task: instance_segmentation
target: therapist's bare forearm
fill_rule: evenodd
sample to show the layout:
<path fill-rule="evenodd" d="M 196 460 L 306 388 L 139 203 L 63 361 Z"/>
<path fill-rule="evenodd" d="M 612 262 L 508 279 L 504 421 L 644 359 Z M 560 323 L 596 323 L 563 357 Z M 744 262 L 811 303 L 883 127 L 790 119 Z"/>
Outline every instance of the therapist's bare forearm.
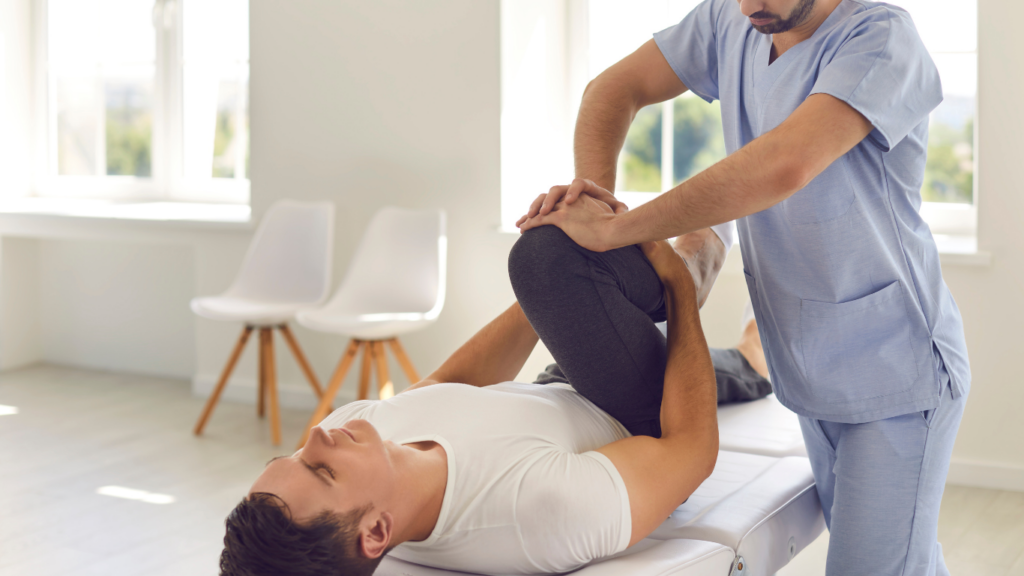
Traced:
<path fill-rule="evenodd" d="M 785 199 L 803 187 L 811 179 L 806 177 L 807 172 L 788 151 L 780 150 L 769 133 L 650 202 L 612 220 L 608 232 L 608 250 L 642 242 L 678 236 L 736 219 L 765 209 Z"/>
<path fill-rule="evenodd" d="M 447 359 L 427 380 L 434 382 L 453 382 L 480 386 L 484 386 L 512 380 L 519 373 L 539 339 L 535 331 L 518 304 L 516 303 L 484 327 Z"/>
<path fill-rule="evenodd" d="M 591 180 L 604 189 L 614 192 L 617 160 L 631 123 L 640 109 L 648 105 L 669 100 L 685 92 L 686 88 L 671 68 L 652 38 L 635 51 L 605 70 L 587 85 L 582 99 L 574 136 L 575 177 Z"/>
<path fill-rule="evenodd" d="M 636 104 L 629 93 L 600 77 L 588 84 L 583 96 L 574 133 L 574 160 L 576 177 L 590 179 L 600 186 L 610 191 L 615 191 L 616 171 L 618 155 L 622 147 L 630 125 L 637 111 Z"/>
<path fill-rule="evenodd" d="M 800 190 L 835 161 L 864 139 L 874 128 L 866 118 L 844 102 L 826 94 L 815 94 L 810 96 L 780 125 L 709 168 L 645 205 L 612 220 L 606 231 L 606 250 L 645 241 L 676 236 L 755 213 L 775 205 Z"/>
<path fill-rule="evenodd" d="M 709 456 L 718 452 L 717 420 L 717 393 L 714 369 L 701 325 L 692 281 L 681 276 L 675 279 L 663 279 L 668 317 L 668 356 L 660 418 L 662 429 L 662 438 L 666 440 L 682 439 L 689 449 L 700 447 L 707 450 Z"/>

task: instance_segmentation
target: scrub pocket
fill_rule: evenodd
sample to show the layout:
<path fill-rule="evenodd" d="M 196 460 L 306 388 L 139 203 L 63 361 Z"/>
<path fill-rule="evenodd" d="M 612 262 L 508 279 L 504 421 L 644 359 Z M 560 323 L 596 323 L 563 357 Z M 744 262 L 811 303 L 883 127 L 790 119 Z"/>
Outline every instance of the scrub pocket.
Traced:
<path fill-rule="evenodd" d="M 828 402 L 845 403 L 898 393 L 913 387 L 918 377 L 918 362 L 911 345 L 911 325 L 905 304 L 901 283 L 896 281 L 875 292 L 852 301 L 837 303 L 802 300 L 800 313 L 802 358 L 804 374 L 820 399 Z"/>

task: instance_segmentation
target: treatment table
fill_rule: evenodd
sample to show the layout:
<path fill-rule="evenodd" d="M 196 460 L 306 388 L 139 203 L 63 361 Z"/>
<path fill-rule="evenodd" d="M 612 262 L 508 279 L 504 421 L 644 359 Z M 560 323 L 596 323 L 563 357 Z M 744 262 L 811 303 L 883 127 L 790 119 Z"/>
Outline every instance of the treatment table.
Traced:
<path fill-rule="evenodd" d="M 714 473 L 647 538 L 616 555 L 588 565 L 571 573 L 575 576 L 766 576 L 774 574 L 824 531 L 824 520 L 796 416 L 770 396 L 756 401 L 722 406 L 719 411 L 720 451 Z M 374 576 L 466 576 L 466 573 L 437 569 L 409 563 L 388 556 L 381 562 Z"/>

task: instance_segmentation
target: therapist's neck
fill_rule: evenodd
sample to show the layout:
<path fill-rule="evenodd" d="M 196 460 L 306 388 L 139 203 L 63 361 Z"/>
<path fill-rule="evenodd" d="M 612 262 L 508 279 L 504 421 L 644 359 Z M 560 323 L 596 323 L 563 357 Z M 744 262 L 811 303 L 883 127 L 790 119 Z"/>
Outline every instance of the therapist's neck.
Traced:
<path fill-rule="evenodd" d="M 806 20 L 783 33 L 774 34 L 772 38 L 773 42 L 771 61 L 773 61 L 794 46 L 811 37 L 818 28 L 841 2 L 843 0 L 815 0 L 812 10 Z"/>

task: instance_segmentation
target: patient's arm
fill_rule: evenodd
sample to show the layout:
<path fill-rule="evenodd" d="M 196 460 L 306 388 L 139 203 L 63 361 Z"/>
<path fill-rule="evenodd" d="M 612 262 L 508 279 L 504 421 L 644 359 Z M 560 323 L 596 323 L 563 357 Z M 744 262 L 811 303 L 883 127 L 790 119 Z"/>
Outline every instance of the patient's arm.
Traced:
<path fill-rule="evenodd" d="M 717 459 L 718 439 L 716 406 L 717 394 L 714 369 L 700 324 L 696 291 L 692 277 L 680 258 L 666 242 L 644 244 L 644 251 L 654 266 L 665 288 L 668 322 L 668 355 L 660 417 L 662 437 L 634 436 L 604 446 L 599 451 L 611 460 L 625 482 L 631 509 L 632 529 L 630 545 L 646 537 L 710 475 Z"/>
<path fill-rule="evenodd" d="M 512 380 L 520 371 L 538 341 L 538 337 L 517 302 L 484 327 L 454 353 L 436 370 L 425 379 L 411 386 L 407 390 L 424 387 L 432 384 L 453 382 L 480 386 L 484 386 Z"/>

